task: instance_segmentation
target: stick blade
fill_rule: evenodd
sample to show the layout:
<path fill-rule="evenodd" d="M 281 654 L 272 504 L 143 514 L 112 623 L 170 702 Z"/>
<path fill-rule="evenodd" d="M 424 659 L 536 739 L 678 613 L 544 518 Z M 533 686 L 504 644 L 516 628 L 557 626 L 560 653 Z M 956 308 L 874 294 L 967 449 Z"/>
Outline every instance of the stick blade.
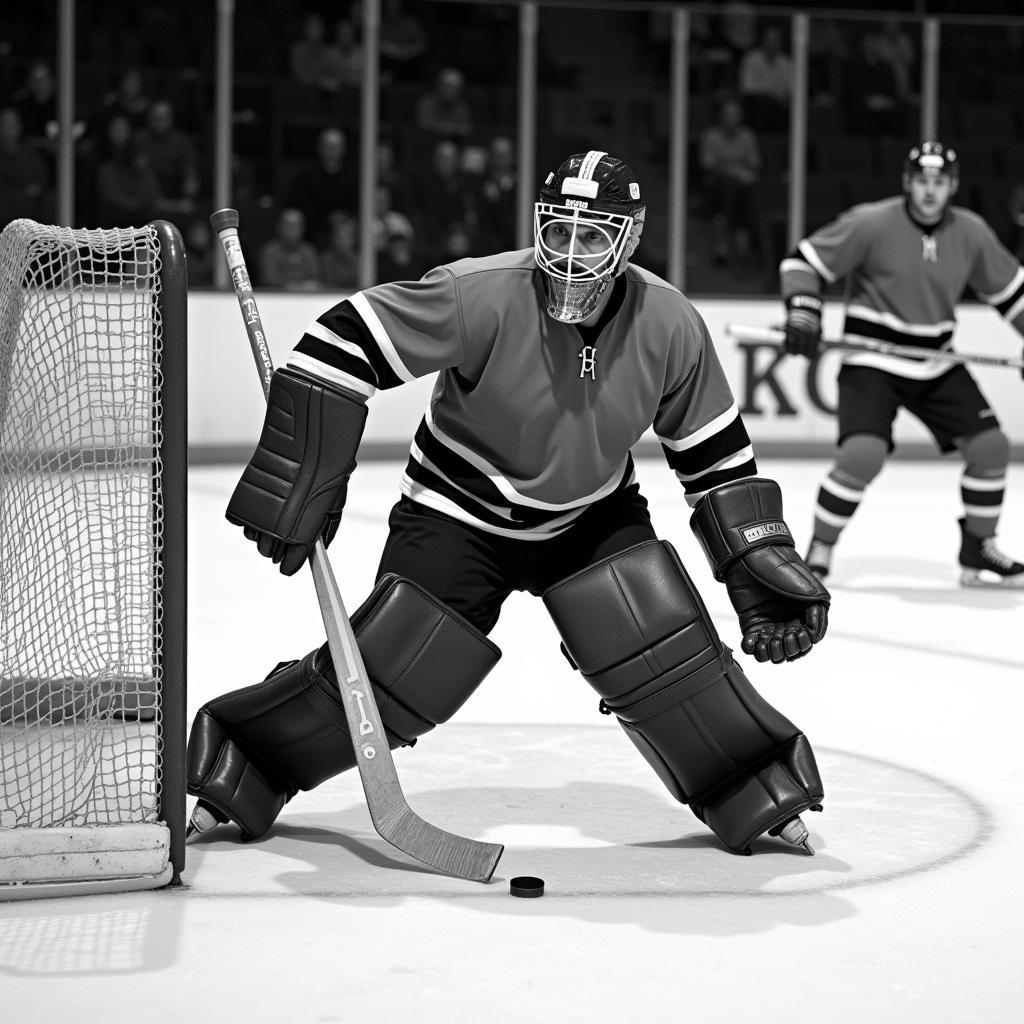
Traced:
<path fill-rule="evenodd" d="M 387 841 L 410 856 L 446 874 L 469 880 L 483 882 L 489 881 L 504 850 L 504 845 L 481 842 L 447 832 L 427 822 L 406 805 L 384 821 L 374 822 L 377 832 Z"/>

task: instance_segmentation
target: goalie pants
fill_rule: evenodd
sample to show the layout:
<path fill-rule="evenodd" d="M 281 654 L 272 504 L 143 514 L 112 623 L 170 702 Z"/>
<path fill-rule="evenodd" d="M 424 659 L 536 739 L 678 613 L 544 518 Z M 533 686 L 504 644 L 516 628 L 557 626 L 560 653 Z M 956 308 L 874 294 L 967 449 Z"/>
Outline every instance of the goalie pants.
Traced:
<path fill-rule="evenodd" d="M 546 541 L 525 541 L 501 537 L 475 528 L 402 496 L 389 515 L 390 532 L 383 551 L 377 576 L 392 572 L 416 582 L 487 635 L 497 622 L 503 602 L 514 591 L 525 591 L 539 597 L 549 587 L 595 562 L 655 536 L 646 501 L 635 483 L 591 505 L 566 532 Z"/>

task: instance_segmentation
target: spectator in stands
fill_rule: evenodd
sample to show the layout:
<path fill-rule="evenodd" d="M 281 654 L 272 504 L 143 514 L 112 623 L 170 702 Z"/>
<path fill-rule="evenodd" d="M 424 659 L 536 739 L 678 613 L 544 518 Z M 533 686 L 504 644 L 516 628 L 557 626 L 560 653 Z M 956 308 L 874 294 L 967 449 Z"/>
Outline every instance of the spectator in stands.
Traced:
<path fill-rule="evenodd" d="M 295 81 L 329 93 L 337 92 L 341 85 L 339 71 L 339 51 L 327 42 L 324 19 L 318 12 L 310 12 L 303 16 L 299 38 L 292 43 L 289 50 L 289 68 L 291 76 Z"/>
<path fill-rule="evenodd" d="M 135 142 L 131 125 L 126 117 L 116 116 L 107 125 L 106 151 L 109 155 L 99 165 L 96 177 L 96 214 L 100 223 L 112 226 L 131 226 L 144 224 L 163 213 L 162 196 L 158 179 L 147 158 Z"/>
<path fill-rule="evenodd" d="M 738 65 L 743 56 L 756 42 L 756 22 L 751 5 L 743 3 L 728 3 L 714 16 L 705 11 L 694 10 L 690 16 L 690 59 L 694 74 L 694 90 L 697 95 L 705 96 L 736 89 Z M 670 68 L 671 26 L 671 11 L 663 10 L 650 13 L 648 24 L 648 35 L 653 45 L 653 52 L 659 59 L 661 74 L 667 74 Z"/>
<path fill-rule="evenodd" d="M 912 76 L 916 58 L 914 46 L 908 34 L 904 31 L 895 16 L 889 15 L 883 19 L 879 31 L 872 34 L 874 48 L 879 60 L 890 67 L 895 81 L 897 97 L 904 103 L 912 99 L 915 93 Z"/>
<path fill-rule="evenodd" d="M 417 279 L 426 268 L 420 265 L 416 258 L 416 246 L 415 229 L 410 219 L 393 205 L 391 191 L 388 186 L 377 183 L 374 233 L 377 263 L 377 281 Z"/>
<path fill-rule="evenodd" d="M 739 68 L 744 57 L 757 43 L 757 21 L 754 5 L 746 2 L 725 2 L 711 25 L 711 31 L 707 41 L 710 52 L 716 55 L 722 54 L 724 74 L 718 80 L 729 90 L 736 89 Z"/>
<path fill-rule="evenodd" d="M 24 85 L 14 93 L 13 104 L 20 117 L 23 137 L 43 151 L 50 152 L 58 131 L 58 120 L 55 83 L 50 67 L 45 61 L 36 61 L 29 68 Z M 78 126 L 81 135 L 82 126 Z"/>
<path fill-rule="evenodd" d="M 421 167 L 412 182 L 416 204 L 414 220 L 417 240 L 417 255 L 430 265 L 443 262 L 446 256 L 445 238 L 451 224 L 463 223 L 471 237 L 475 237 L 477 222 L 475 200 L 460 171 L 460 149 L 453 141 L 442 139 L 435 143 L 430 163 Z"/>
<path fill-rule="evenodd" d="M 713 234 L 713 257 L 716 264 L 725 265 L 735 259 L 744 260 L 751 254 L 754 222 L 752 191 L 761 167 L 760 150 L 755 132 L 743 122 L 743 106 L 736 98 L 727 98 L 720 104 L 717 122 L 705 130 L 701 137 L 700 156 L 703 183 L 707 194 Z"/>
<path fill-rule="evenodd" d="M 464 93 L 465 84 L 462 72 L 453 67 L 445 67 L 438 73 L 434 87 L 419 98 L 415 110 L 415 125 L 422 131 L 453 140 L 462 140 L 472 134 L 474 123 L 471 107 Z"/>
<path fill-rule="evenodd" d="M 473 239 L 467 228 L 465 223 L 460 221 L 448 225 L 443 236 L 443 262 L 453 262 L 471 255 L 474 248 Z"/>
<path fill-rule="evenodd" d="M 330 219 L 330 238 L 328 246 L 321 252 L 321 277 L 323 285 L 326 289 L 357 290 L 359 283 L 359 261 L 357 221 L 347 213 L 337 212 Z"/>
<path fill-rule="evenodd" d="M 315 158 L 299 168 L 285 194 L 284 206 L 298 208 L 304 215 L 306 224 L 311 226 L 310 237 L 317 247 L 324 248 L 328 241 L 330 217 L 336 210 L 355 215 L 358 204 L 359 175 L 349 164 L 347 138 L 343 130 L 336 128 L 326 128 L 319 133 L 316 144 Z"/>
<path fill-rule="evenodd" d="M 11 220 L 21 217 L 36 218 L 39 214 L 39 204 L 49 185 L 49 171 L 43 158 L 33 145 L 24 137 L 21 116 L 13 107 L 0 108 L 0 228 Z"/>
<path fill-rule="evenodd" d="M 175 125 L 174 112 L 171 102 L 158 99 L 149 106 L 144 126 L 135 134 L 138 147 L 146 157 L 160 184 L 163 205 L 169 215 L 188 214 L 194 212 L 200 189 L 200 177 L 195 149 L 189 134 Z"/>
<path fill-rule="evenodd" d="M 266 242 L 260 252 L 260 281 L 263 286 L 290 291 L 309 291 L 321 288 L 321 271 L 319 258 L 316 248 L 305 238 L 306 220 L 301 210 L 290 207 L 282 210 L 278 217 L 275 237 Z"/>
<path fill-rule="evenodd" d="M 424 274 L 424 265 L 416 258 L 414 239 L 401 235 L 397 235 L 388 239 L 385 249 L 377 253 L 377 283 L 417 280 Z"/>
<path fill-rule="evenodd" d="M 336 77 L 341 88 L 349 87 L 356 88 L 361 84 L 365 62 L 363 46 L 357 34 L 356 28 L 352 21 L 347 19 L 339 19 L 336 25 L 332 50 Z"/>
<path fill-rule="evenodd" d="M 184 241 L 187 258 L 187 273 L 189 286 L 211 286 L 214 280 L 215 253 L 210 225 L 206 218 L 194 218 L 187 223 L 184 230 Z"/>
<path fill-rule="evenodd" d="M 391 190 L 386 184 L 377 183 L 375 195 L 375 215 L 374 228 L 375 244 L 378 251 L 385 248 L 388 240 L 398 234 L 413 241 L 415 235 L 413 224 L 405 213 L 394 208 Z"/>
<path fill-rule="evenodd" d="M 787 129 L 791 88 L 792 65 L 789 56 L 782 50 L 782 32 L 775 24 L 764 27 L 759 45 L 749 50 L 742 58 L 739 68 L 739 91 L 743 99 L 751 125 L 760 132 L 783 132 Z"/>
<path fill-rule="evenodd" d="M 388 186 L 391 191 L 393 202 L 397 209 L 410 213 L 415 209 L 415 200 L 409 177 L 400 167 L 397 158 L 394 144 L 389 137 L 383 135 L 379 137 L 375 152 L 376 156 L 376 178 L 377 182 Z"/>
<path fill-rule="evenodd" d="M 151 100 L 144 92 L 141 73 L 138 68 L 128 67 L 121 73 L 115 89 L 104 96 L 98 112 L 96 134 L 101 141 L 108 138 L 107 127 L 110 121 L 117 116 L 125 118 L 133 131 L 143 127 Z"/>
<path fill-rule="evenodd" d="M 906 107 L 899 94 L 899 86 L 892 65 L 881 57 L 877 36 L 866 34 L 861 39 L 845 69 L 844 102 L 847 127 L 852 133 L 873 136 L 902 134 L 906 125 Z"/>
<path fill-rule="evenodd" d="M 496 136 L 489 142 L 486 172 L 477 190 L 477 207 L 479 230 L 479 247 L 481 251 L 505 251 L 515 248 L 517 211 L 516 206 L 516 192 L 518 177 L 515 164 L 515 151 L 511 140 L 505 136 Z"/>
<path fill-rule="evenodd" d="M 849 50 L 846 41 L 847 28 L 836 18 L 815 18 L 809 39 L 808 70 L 809 81 L 808 90 L 811 104 L 820 107 L 834 107 L 838 105 L 842 92 L 843 65 L 848 58 Z"/>
<path fill-rule="evenodd" d="M 407 9 L 402 0 L 383 0 L 379 42 L 381 74 L 391 80 L 402 81 L 417 80 L 422 72 L 422 59 L 429 47 L 429 40 L 425 27 L 418 17 Z"/>

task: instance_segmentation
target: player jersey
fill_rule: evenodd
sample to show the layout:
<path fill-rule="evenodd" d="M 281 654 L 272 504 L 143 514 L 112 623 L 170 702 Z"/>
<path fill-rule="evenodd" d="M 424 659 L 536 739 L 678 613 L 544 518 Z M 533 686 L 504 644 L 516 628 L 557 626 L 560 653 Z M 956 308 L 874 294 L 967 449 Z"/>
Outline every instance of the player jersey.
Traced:
<path fill-rule="evenodd" d="M 417 377 L 438 372 L 427 409 L 413 439 L 401 489 L 411 499 L 492 534 L 538 541 L 563 532 L 593 503 L 635 480 L 631 449 L 652 424 L 691 506 L 710 488 L 757 473 L 750 441 L 703 319 L 680 291 L 642 268 L 630 266 L 618 279 L 596 335 L 550 318 L 544 311 L 543 283 L 531 248 L 483 258 L 466 259 L 431 270 L 419 281 L 381 284 L 351 295 L 311 323 L 286 363 L 364 399 Z"/>
<path fill-rule="evenodd" d="M 846 277 L 844 335 L 932 349 L 950 349 L 956 324 L 955 307 L 968 284 L 981 299 L 991 304 L 1024 334 L 1024 269 L 980 216 L 961 207 L 949 206 L 940 222 L 927 228 L 912 219 L 902 196 L 856 206 L 799 242 L 797 251 L 782 261 L 780 268 L 783 299 L 797 293 L 820 294 L 822 279 L 829 283 Z M 876 367 L 905 378 L 931 380 L 950 369 L 949 361 L 846 351 L 844 363 Z"/>

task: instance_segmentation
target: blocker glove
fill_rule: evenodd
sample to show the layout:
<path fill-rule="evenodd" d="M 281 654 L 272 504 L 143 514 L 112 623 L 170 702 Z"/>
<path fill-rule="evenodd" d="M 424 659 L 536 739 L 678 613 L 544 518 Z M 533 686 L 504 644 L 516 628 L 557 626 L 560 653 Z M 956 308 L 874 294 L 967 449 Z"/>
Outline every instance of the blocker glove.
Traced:
<path fill-rule="evenodd" d="M 709 561 L 716 579 L 725 583 L 743 634 L 741 649 L 759 662 L 781 663 L 803 657 L 826 633 L 830 594 L 798 554 L 789 530 L 782 518 L 781 492 L 776 481 L 754 478 L 714 488 L 696 504 L 690 524 Z"/>
<path fill-rule="evenodd" d="M 822 335 L 822 300 L 817 296 L 805 294 L 795 294 L 786 298 L 787 317 L 785 325 L 784 349 L 787 354 L 804 356 L 812 359 L 818 352 Z"/>
<path fill-rule="evenodd" d="M 306 563 L 319 537 L 327 546 L 337 532 L 367 413 L 366 406 L 320 380 L 288 368 L 276 370 L 271 379 L 264 424 L 260 440 L 227 506 L 226 519 L 242 527 L 246 538 L 255 542 L 260 554 L 271 559 L 284 575 L 293 575 Z"/>

